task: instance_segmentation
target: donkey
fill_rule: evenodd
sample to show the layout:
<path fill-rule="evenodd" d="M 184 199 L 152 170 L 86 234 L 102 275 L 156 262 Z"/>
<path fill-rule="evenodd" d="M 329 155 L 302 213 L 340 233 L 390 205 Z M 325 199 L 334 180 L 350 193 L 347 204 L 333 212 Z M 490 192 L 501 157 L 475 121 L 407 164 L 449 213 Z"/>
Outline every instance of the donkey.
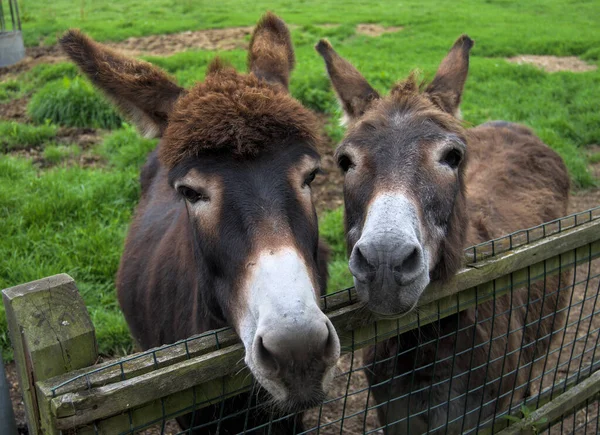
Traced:
<path fill-rule="evenodd" d="M 318 306 L 318 297 L 325 287 L 327 250 L 318 240 L 318 226 L 310 185 L 319 169 L 320 158 L 316 150 L 320 127 L 314 115 L 288 94 L 288 80 L 295 61 L 290 35 L 284 22 L 269 12 L 258 23 L 251 38 L 248 59 L 250 74 L 239 73 L 216 58 L 208 67 L 205 81 L 186 91 L 178 86 L 163 72 L 147 62 L 126 58 L 95 42 L 75 29 L 66 33 L 59 42 L 73 61 L 147 136 L 161 138 L 157 147 L 149 156 L 141 174 L 141 196 L 125 244 L 117 278 L 118 298 L 134 339 L 145 349 L 169 343 L 215 328 L 232 325 L 244 344 L 246 365 L 282 411 L 300 410 L 321 402 L 332 379 L 341 348 L 334 327 Z M 218 427 L 202 427 L 198 432 L 236 433 L 268 421 L 269 415 L 261 410 L 220 422 Z M 195 422 L 188 418 L 183 427 L 202 425 L 219 416 L 219 405 L 196 411 Z M 250 394 L 228 401 L 229 411 L 247 407 Z M 290 434 L 290 422 L 283 420 L 278 431 Z"/>
<path fill-rule="evenodd" d="M 465 34 L 456 41 L 429 85 L 419 84 L 414 74 L 394 86 L 389 97 L 382 97 L 350 63 L 339 56 L 328 42 L 322 39 L 315 47 L 324 59 L 332 83 L 350 125 L 336 152 L 337 161 L 344 174 L 345 221 L 350 267 L 359 298 L 375 313 L 398 316 L 413 310 L 430 281 L 445 282 L 461 268 L 465 247 L 566 215 L 570 183 L 564 161 L 525 126 L 499 121 L 466 130 L 457 116 L 468 69 L 469 54 L 474 42 Z M 388 434 L 458 432 L 475 427 L 526 396 L 532 373 L 538 373 L 549 349 L 551 332 L 565 326 L 564 308 L 571 294 L 559 286 L 569 277 L 563 274 L 480 305 L 378 344 L 364 352 L 367 376 L 377 402 L 379 419 Z"/>

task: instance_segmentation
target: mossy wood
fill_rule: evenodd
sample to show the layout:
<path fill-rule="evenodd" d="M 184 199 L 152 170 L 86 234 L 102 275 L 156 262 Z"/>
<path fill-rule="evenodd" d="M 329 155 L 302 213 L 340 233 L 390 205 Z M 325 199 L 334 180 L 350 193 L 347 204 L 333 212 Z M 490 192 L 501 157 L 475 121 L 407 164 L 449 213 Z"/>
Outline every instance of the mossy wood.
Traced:
<path fill-rule="evenodd" d="M 498 435 L 534 435 L 543 431 L 564 416 L 579 408 L 589 400 L 600 395 L 600 371 L 596 371 L 591 376 L 570 388 L 568 391 L 556 395 L 556 397 L 524 418 L 498 433 Z"/>
<path fill-rule="evenodd" d="M 93 365 L 98 357 L 94 329 L 83 301 L 72 278 L 65 274 L 60 274 L 3 290 L 3 298 L 20 386 L 23 393 L 29 430 L 29 434 L 50 433 L 58 433 L 49 420 L 50 403 L 46 400 L 38 401 L 36 383 L 74 370 Z"/>
<path fill-rule="evenodd" d="M 235 393 L 252 382 L 246 369 L 239 373 L 243 349 L 232 331 L 220 331 L 218 342 L 214 334 L 145 354 L 132 359 L 131 355 L 103 370 L 98 370 L 94 367 L 65 374 L 36 384 L 40 402 L 51 414 L 49 424 L 64 430 L 76 428 L 82 433 L 89 431 L 93 423 L 99 433 L 114 433 L 158 421 L 164 416 L 174 417 L 195 404 L 196 408 L 219 402 L 222 398 Z M 369 313 L 358 303 L 347 303 L 355 298 L 346 294 L 328 300 L 328 314 L 337 329 L 345 351 L 355 350 L 397 334 L 437 320 L 505 293 L 513 287 L 523 286 L 580 263 L 587 262 L 600 255 L 600 221 L 593 221 L 472 265 L 464 269 L 445 285 L 431 285 L 423 295 L 418 318 L 413 314 L 397 319 L 381 319 Z M 77 375 L 81 378 L 56 388 Z"/>

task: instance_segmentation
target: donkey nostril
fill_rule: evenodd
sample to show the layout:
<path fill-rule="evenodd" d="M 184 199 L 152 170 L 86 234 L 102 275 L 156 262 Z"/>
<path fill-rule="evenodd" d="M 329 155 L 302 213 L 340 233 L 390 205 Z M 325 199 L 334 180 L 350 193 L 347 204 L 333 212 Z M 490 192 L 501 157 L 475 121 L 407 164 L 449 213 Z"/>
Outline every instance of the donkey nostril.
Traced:
<path fill-rule="evenodd" d="M 398 264 L 393 268 L 400 280 L 400 285 L 406 285 L 415 280 L 419 275 L 422 268 L 421 250 L 417 247 L 415 247 L 411 250 L 410 250 L 408 255 L 403 258 L 399 258 Z"/>
<path fill-rule="evenodd" d="M 334 365 L 339 357 L 340 347 L 339 340 L 332 324 L 320 311 L 316 316 L 310 316 L 298 322 L 292 322 L 279 328 L 270 328 L 261 333 L 257 334 L 253 346 L 253 359 L 258 369 L 267 377 L 274 378 L 285 376 L 295 372 L 300 368 L 307 368 L 324 363 L 328 366 Z"/>
<path fill-rule="evenodd" d="M 264 344 L 263 337 L 258 335 L 256 338 L 255 351 L 256 359 L 264 370 L 271 372 L 277 372 L 279 369 L 279 365 L 275 356 L 275 355 L 270 352 Z"/>
<path fill-rule="evenodd" d="M 359 246 L 356 246 L 351 256 L 349 264 L 351 272 L 354 276 L 360 280 L 364 281 L 371 280 L 375 277 L 376 267 L 372 264 L 369 261 Z"/>
<path fill-rule="evenodd" d="M 409 273 L 417 269 L 420 269 L 420 259 L 419 250 L 416 246 L 410 253 L 410 254 L 401 261 L 401 264 L 394 267 L 395 271 L 400 273 L 404 272 L 405 273 Z"/>

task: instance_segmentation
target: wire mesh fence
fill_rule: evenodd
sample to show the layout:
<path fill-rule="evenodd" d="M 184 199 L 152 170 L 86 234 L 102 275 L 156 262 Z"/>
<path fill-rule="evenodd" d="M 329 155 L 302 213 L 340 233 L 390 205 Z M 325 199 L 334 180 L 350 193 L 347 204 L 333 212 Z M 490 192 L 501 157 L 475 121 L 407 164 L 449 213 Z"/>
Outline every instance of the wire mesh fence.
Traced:
<path fill-rule="evenodd" d="M 556 412 L 536 418 L 528 428 L 537 433 L 598 433 L 598 395 L 600 384 L 592 375 L 600 366 L 600 259 L 600 207 L 466 249 L 468 267 L 447 284 L 429 286 L 417 310 L 397 319 L 379 319 L 362 308 L 352 288 L 324 297 L 323 305 L 339 333 L 344 355 L 338 364 L 338 373 L 328 398 L 315 408 L 300 413 L 278 413 L 243 364 L 243 347 L 230 329 L 214 331 L 172 344 L 38 383 L 39 396 L 57 429 L 82 433 L 288 433 L 343 434 L 376 433 L 497 433 L 522 417 L 530 417 L 569 392 L 578 393 Z M 583 384 L 586 396 L 576 389 Z M 177 417 L 185 430 L 172 421 Z"/>

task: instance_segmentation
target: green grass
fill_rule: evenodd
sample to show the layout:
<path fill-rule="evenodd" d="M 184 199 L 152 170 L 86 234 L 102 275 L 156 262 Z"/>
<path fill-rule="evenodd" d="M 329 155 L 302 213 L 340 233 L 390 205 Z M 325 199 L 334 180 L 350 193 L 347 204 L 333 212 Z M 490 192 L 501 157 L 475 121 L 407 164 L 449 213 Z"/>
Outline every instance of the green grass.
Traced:
<path fill-rule="evenodd" d="M 0 83 L 0 103 L 8 101 L 15 98 L 19 97 L 21 89 L 20 83 L 15 80 L 8 80 Z"/>
<path fill-rule="evenodd" d="M 66 28 L 78 27 L 100 40 L 122 40 L 128 37 L 217 27 L 250 26 L 268 9 L 280 14 L 293 28 L 297 65 L 290 84 L 291 93 L 309 107 L 330 117 L 324 129 L 334 143 L 340 141 L 344 130 L 337 124 L 340 113 L 322 62 L 313 47 L 320 37 L 327 37 L 344 57 L 348 58 L 380 92 L 386 93 L 396 80 L 404 78 L 415 68 L 422 70 L 424 78 L 431 78 L 444 55 L 461 32 L 476 40 L 462 106 L 464 120 L 474 125 L 496 118 L 521 122 L 531 127 L 565 159 L 575 187 L 588 187 L 594 183 L 585 165 L 600 160 L 597 156 L 586 157 L 585 146 L 600 143 L 600 112 L 596 109 L 600 90 L 600 71 L 549 74 L 530 66 L 510 64 L 501 58 L 518 54 L 576 55 L 593 64 L 600 65 L 600 32 L 596 31 L 600 7 L 599 1 L 563 0 L 530 1 L 498 0 L 455 2 L 421 1 L 365 3 L 359 2 L 260 0 L 256 2 L 233 0 L 199 4 L 188 0 L 166 0 L 103 2 L 20 0 L 24 33 L 27 45 L 52 44 Z M 51 65 L 40 65 L 23 74 L 0 82 L 0 104 L 16 98 L 31 97 L 30 113 L 39 126 L 0 122 L 0 148 L 42 146 L 46 159 L 60 162 L 78 149 L 54 145 L 55 124 L 116 129 L 91 151 L 108 163 L 104 168 L 83 168 L 61 165 L 44 170 L 24 159 L 0 154 L 0 289 L 64 271 L 75 278 L 94 321 L 102 354 L 118 354 L 131 350 L 131 341 L 115 298 L 114 281 L 126 230 L 139 195 L 138 174 L 147 153 L 157 142 L 142 139 L 112 111 L 70 62 Z M 352 285 L 344 246 L 342 209 L 337 209 L 320 215 L 320 232 L 332 247 L 329 292 Z M 184 87 L 204 78 L 205 68 L 216 53 L 198 50 L 163 58 L 149 57 L 150 61 L 166 69 Z M 375 38 L 356 34 L 355 25 L 363 22 L 402 26 L 405 30 Z M 240 70 L 245 70 L 246 53 L 240 49 L 218 54 Z M 0 340 L 5 356 L 9 355 L 4 312 L 0 307 Z M 334 29 L 317 27 L 325 22 L 342 24 Z"/>
<path fill-rule="evenodd" d="M 95 324 L 101 353 L 112 354 L 132 349 L 132 345 L 126 325 L 117 304 L 114 291 L 114 278 L 120 257 L 126 229 L 139 194 L 139 166 L 133 163 L 141 161 L 153 144 L 146 140 L 129 141 L 123 149 L 113 148 L 105 144 L 115 140 L 109 135 L 102 147 L 113 152 L 107 169 L 98 169 L 71 167 L 56 167 L 41 172 L 25 159 L 0 155 L 0 186 L 9 187 L 0 189 L 0 232 L 3 236 L 0 243 L 0 289 L 63 272 L 74 276 Z M 3 307 L 0 311 L 0 344 L 6 357 L 10 355 Z M 122 137 L 132 134 L 126 130 L 114 134 Z M 138 155 L 134 157 L 133 149 L 137 149 Z M 127 167 L 120 162 L 130 162 Z"/>
<path fill-rule="evenodd" d="M 104 138 L 103 142 L 96 148 L 96 153 L 103 157 L 108 161 L 110 165 L 119 170 L 127 170 L 131 168 L 140 168 L 144 163 L 148 153 L 157 146 L 157 140 L 144 139 L 139 136 L 133 127 L 128 124 L 124 124 L 122 129 L 116 131 Z"/>
<path fill-rule="evenodd" d="M 348 263 L 346 254 L 347 250 L 345 239 L 343 235 L 343 206 L 339 208 L 329 211 L 320 216 L 319 223 L 319 232 L 321 236 L 327 243 L 331 250 L 331 254 L 329 266 L 330 277 L 329 278 L 327 292 L 331 293 L 341 289 L 347 288 L 353 285 L 352 276 L 348 268 Z"/>
<path fill-rule="evenodd" d="M 78 75 L 77 68 L 71 63 L 66 63 L 46 64 L 39 64 L 27 72 L 20 75 L 19 80 L 11 79 L 0 82 L 0 103 L 6 102 L 13 99 L 26 96 L 38 90 L 48 82 L 66 77 L 73 78 Z"/>
<path fill-rule="evenodd" d="M 49 145 L 44 148 L 43 153 L 43 157 L 46 162 L 53 164 L 59 164 L 65 160 L 79 156 L 81 153 L 81 148 L 76 145 Z"/>
<path fill-rule="evenodd" d="M 258 17 L 268 9 L 280 14 L 289 22 L 300 25 L 311 25 L 325 23 L 355 24 L 365 22 L 409 27 L 413 31 L 427 35 L 432 42 L 445 45 L 448 40 L 467 30 L 477 41 L 486 36 L 486 52 L 498 56 L 511 55 L 521 52 L 552 54 L 584 54 L 590 50 L 597 50 L 598 43 L 597 20 L 600 7 L 596 0 L 535 0 L 524 2 L 513 0 L 471 0 L 458 3 L 427 0 L 398 3 L 390 1 L 370 2 L 355 0 L 342 2 L 331 0 L 305 0 L 294 2 L 283 0 L 260 0 L 252 2 L 229 0 L 207 3 L 188 0 L 150 0 L 141 4 L 134 0 L 125 0 L 118 2 L 75 2 L 71 0 L 20 0 L 25 41 L 27 45 L 35 45 L 41 42 L 54 43 L 56 36 L 69 27 L 81 28 L 100 40 L 122 40 L 132 36 L 178 32 L 193 29 L 253 25 Z M 397 47 L 403 51 L 420 49 L 412 45 Z"/>
<path fill-rule="evenodd" d="M 20 123 L 15 121 L 0 121 L 0 152 L 5 152 L 13 150 L 30 148 L 40 146 L 45 143 L 54 139 L 57 131 L 57 127 L 50 124 L 46 124 L 38 126 Z"/>
<path fill-rule="evenodd" d="M 48 82 L 38 91 L 34 94 L 27 108 L 28 113 L 32 120 L 39 123 L 48 122 L 74 127 L 88 127 L 110 129 L 119 127 L 123 121 L 113 108 L 88 81 L 80 77 L 70 78 L 66 77 Z"/>
<path fill-rule="evenodd" d="M 594 164 L 599 163 L 600 161 L 600 152 L 596 153 L 595 153 L 589 156 L 588 159 L 589 163 Z"/>

